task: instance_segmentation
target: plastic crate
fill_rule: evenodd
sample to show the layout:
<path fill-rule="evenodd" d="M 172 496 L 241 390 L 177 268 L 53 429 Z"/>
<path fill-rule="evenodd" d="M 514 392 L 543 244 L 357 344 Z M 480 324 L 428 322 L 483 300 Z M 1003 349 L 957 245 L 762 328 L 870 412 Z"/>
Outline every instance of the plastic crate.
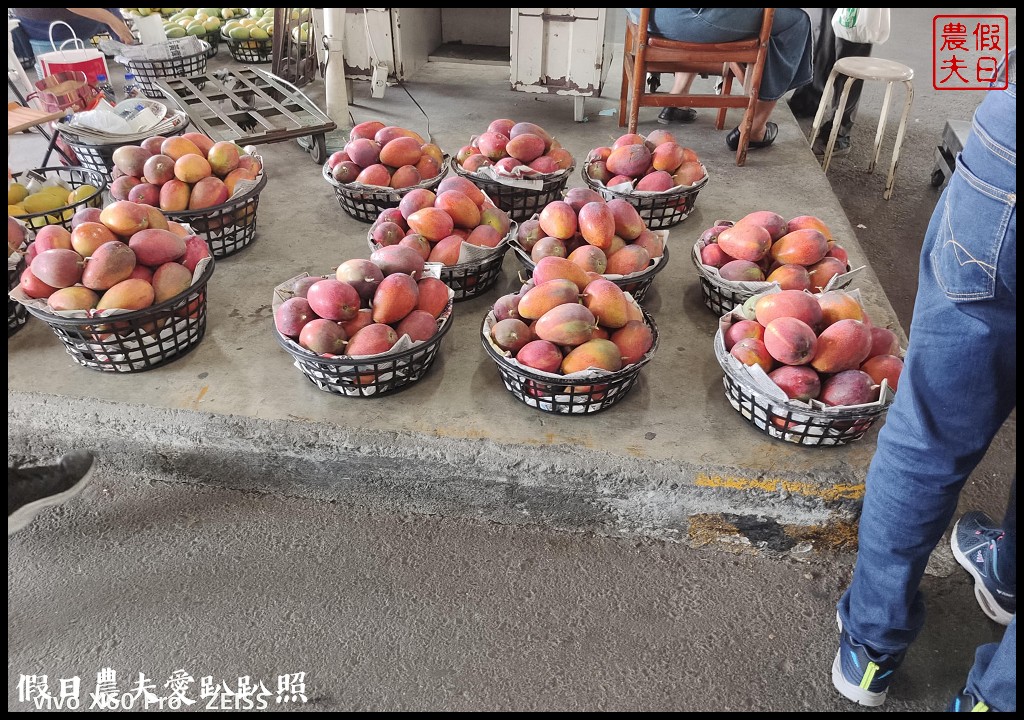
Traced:
<path fill-rule="evenodd" d="M 644 271 L 626 276 L 606 278 L 618 286 L 625 292 L 629 292 L 637 302 L 642 302 L 653 283 L 655 276 L 665 268 L 669 259 L 669 251 L 666 245 L 660 258 L 652 265 Z M 531 274 L 536 266 L 530 255 L 517 241 L 513 240 L 511 245 L 519 260 L 526 270 Z"/>
<path fill-rule="evenodd" d="M 318 356 L 282 335 L 274 326 L 273 332 L 280 345 L 292 356 L 295 365 L 309 381 L 321 390 L 334 394 L 351 397 L 380 397 L 405 389 L 425 376 L 435 361 L 442 340 L 452 325 L 453 303 L 451 299 L 437 320 L 438 328 L 433 337 L 401 351 L 362 358 L 354 358 L 346 356 Z"/>
<path fill-rule="evenodd" d="M 322 168 L 323 177 L 333 189 L 341 207 L 349 215 L 360 222 L 373 223 L 384 209 L 397 207 L 404 196 L 413 189 L 420 188 L 434 190 L 447 175 L 448 165 L 444 162 L 438 175 L 411 187 L 396 189 L 364 185 L 354 183 L 342 184 L 335 180 L 331 174 L 329 166 L 325 163 Z"/>
<path fill-rule="evenodd" d="M 125 71 L 134 74 L 144 94 L 151 99 L 163 99 L 165 96 L 158 83 L 161 78 L 198 76 L 206 73 L 209 48 L 209 43 L 204 40 L 202 43 L 207 46 L 200 52 L 176 58 L 160 60 L 133 59 L 125 62 Z"/>
<path fill-rule="evenodd" d="M 206 241 L 214 258 L 221 259 L 234 254 L 248 246 L 256 236 L 257 211 L 260 195 L 267 183 L 267 174 L 264 169 L 258 178 L 256 186 L 239 196 L 230 198 L 225 203 L 200 210 L 174 211 L 163 212 L 167 218 L 176 222 L 190 225 L 194 231 Z"/>
<path fill-rule="evenodd" d="M 249 64 L 262 64 L 271 63 L 273 59 L 273 38 L 261 39 L 233 39 L 221 33 L 220 37 L 226 46 L 232 58 L 237 62 Z"/>
<path fill-rule="evenodd" d="M 490 290 L 496 283 L 501 275 L 503 261 L 511 241 L 516 236 L 518 225 L 512 221 L 508 235 L 489 253 L 481 253 L 479 257 L 451 266 L 445 266 L 440 269 L 439 278 L 454 291 L 454 301 L 467 300 L 478 296 Z M 371 252 L 382 247 L 372 240 L 372 230 L 367 239 Z"/>
<path fill-rule="evenodd" d="M 584 167 L 580 174 L 585 184 L 607 200 L 622 199 L 632 204 L 649 229 L 659 229 L 673 227 L 687 218 L 693 210 L 699 191 L 707 185 L 709 178 L 705 167 L 705 177 L 693 186 L 679 188 L 656 194 L 646 194 L 626 193 L 611 189 L 591 178 Z"/>
<path fill-rule="evenodd" d="M 496 206 L 505 211 L 513 221 L 520 222 L 538 214 L 550 202 L 563 199 L 563 191 L 575 166 L 555 173 L 537 175 L 527 179 L 542 181 L 542 186 L 537 189 L 508 185 L 498 181 L 463 169 L 454 158 L 450 158 L 449 163 L 457 175 L 467 178 L 490 197 Z"/>
<path fill-rule="evenodd" d="M 82 142 L 74 132 L 59 125 L 57 127 L 62 139 L 73 152 L 79 164 L 102 175 L 108 183 L 112 181 L 113 164 L 113 154 L 118 148 L 128 145 L 138 145 L 142 140 L 134 140 L 120 143 L 100 144 L 90 144 Z M 184 123 L 166 134 L 167 137 L 180 135 L 188 131 L 190 122 L 186 113 Z"/>
<path fill-rule="evenodd" d="M 652 316 L 642 309 L 644 319 L 653 333 L 653 345 L 640 360 L 618 371 L 582 380 L 564 380 L 553 374 L 537 371 L 519 364 L 499 351 L 491 342 L 488 335 L 488 323 L 494 320 L 493 312 L 487 314 L 481 326 L 481 340 L 487 354 L 496 365 L 505 388 L 519 401 L 530 407 L 553 414 L 590 414 L 608 409 L 622 400 L 634 386 L 641 370 L 653 357 L 659 345 L 658 331 Z"/>
<path fill-rule="evenodd" d="M 723 332 L 719 328 L 714 339 L 715 355 L 724 373 L 723 382 L 727 401 L 748 423 L 761 432 L 773 438 L 804 446 L 841 446 L 859 439 L 885 414 L 892 401 L 892 393 L 887 393 L 885 399 L 872 406 L 834 407 L 815 409 L 806 403 L 773 397 L 759 387 L 742 365 L 725 350 Z"/>
<path fill-rule="evenodd" d="M 73 190 L 83 185 L 90 185 L 97 190 L 87 197 L 73 203 L 43 212 L 24 214 L 16 218 L 30 228 L 35 229 L 54 224 L 59 225 L 70 231 L 73 215 L 83 207 L 102 207 L 104 193 L 107 188 L 107 181 L 103 175 L 91 169 L 77 166 L 61 167 L 49 167 L 15 173 L 12 176 L 12 181 L 26 183 L 32 178 L 55 179 Z"/>
<path fill-rule="evenodd" d="M 196 347 L 205 334 L 207 319 L 207 284 L 214 271 L 214 261 L 210 258 L 202 270 L 200 277 L 185 291 L 165 301 L 141 310 L 100 317 L 81 318 L 59 316 L 28 305 L 28 312 L 47 324 L 63 343 L 68 354 L 83 367 L 103 372 L 134 373 L 153 369 L 185 355 Z"/>

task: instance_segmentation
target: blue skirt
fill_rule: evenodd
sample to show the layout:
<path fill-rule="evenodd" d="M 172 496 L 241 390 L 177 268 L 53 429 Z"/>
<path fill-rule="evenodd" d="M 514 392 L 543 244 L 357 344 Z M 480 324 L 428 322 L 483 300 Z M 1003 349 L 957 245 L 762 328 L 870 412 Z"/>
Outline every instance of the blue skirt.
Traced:
<path fill-rule="evenodd" d="M 789 91 L 811 82 L 812 76 L 811 22 L 806 12 L 798 8 L 776 8 L 759 95 L 761 100 L 772 101 L 780 99 Z M 760 29 L 763 12 L 762 8 L 655 8 L 651 10 L 650 32 L 672 40 L 699 43 L 731 42 L 756 36 Z M 635 22 L 639 17 L 639 8 L 627 8 L 628 13 Z"/>

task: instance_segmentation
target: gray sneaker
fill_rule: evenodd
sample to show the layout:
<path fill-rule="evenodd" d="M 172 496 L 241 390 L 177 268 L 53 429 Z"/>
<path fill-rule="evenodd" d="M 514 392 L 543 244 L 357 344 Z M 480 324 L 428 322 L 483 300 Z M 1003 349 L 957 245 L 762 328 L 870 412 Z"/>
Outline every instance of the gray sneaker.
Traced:
<path fill-rule="evenodd" d="M 8 536 L 26 527 L 36 515 L 46 508 L 60 504 L 81 492 L 91 479 L 94 467 L 94 456 L 88 451 L 73 451 L 64 455 L 56 465 L 21 468 L 9 468 L 8 485 Z"/>
<path fill-rule="evenodd" d="M 1003 531 L 985 514 L 979 511 L 971 511 L 962 516 L 955 525 L 950 539 L 952 552 L 959 563 L 974 579 L 975 595 L 982 610 L 990 619 L 1004 626 L 1009 624 L 1015 614 L 1016 604 L 1015 586 L 1009 585 L 999 576 L 997 558 L 1004 536 Z"/>
<path fill-rule="evenodd" d="M 832 157 L 843 157 L 850 154 L 852 148 L 849 137 L 838 136 L 835 145 L 833 148 Z M 820 158 L 824 157 L 827 141 L 827 137 L 819 137 L 812 148 L 813 153 Z"/>

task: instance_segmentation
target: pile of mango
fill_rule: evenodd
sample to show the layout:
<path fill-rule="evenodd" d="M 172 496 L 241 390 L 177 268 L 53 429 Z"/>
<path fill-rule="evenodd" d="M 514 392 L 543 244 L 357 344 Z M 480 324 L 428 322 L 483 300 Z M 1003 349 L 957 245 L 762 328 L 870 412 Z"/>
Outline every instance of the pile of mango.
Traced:
<path fill-rule="evenodd" d="M 254 8 L 250 17 L 228 21 L 223 27 L 222 34 L 226 37 L 233 40 L 251 40 L 255 41 L 268 40 L 273 36 L 274 28 L 274 8 Z"/>
<path fill-rule="evenodd" d="M 182 38 L 188 35 L 203 37 L 219 33 L 225 22 L 247 15 L 244 8 L 185 8 L 166 16 L 164 23 L 165 34 L 170 39 Z"/>
<path fill-rule="evenodd" d="M 128 16 L 135 15 L 145 17 L 156 14 L 168 17 L 180 11 L 182 8 L 120 8 L 122 16 Z"/>
<path fill-rule="evenodd" d="M 76 210 L 67 206 L 95 197 L 99 203 L 98 189 L 92 185 L 84 184 L 72 189 L 55 182 L 51 184 L 40 184 L 36 181 L 31 181 L 27 185 L 16 181 L 10 181 L 8 191 L 9 215 L 20 219 L 34 229 L 53 224 L 59 224 L 70 221 Z"/>

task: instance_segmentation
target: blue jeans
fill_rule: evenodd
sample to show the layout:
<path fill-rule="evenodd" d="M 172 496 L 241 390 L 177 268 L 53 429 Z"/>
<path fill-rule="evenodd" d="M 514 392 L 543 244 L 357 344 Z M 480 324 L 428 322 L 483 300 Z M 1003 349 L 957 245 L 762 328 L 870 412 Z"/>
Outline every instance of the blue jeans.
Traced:
<path fill-rule="evenodd" d="M 1016 223 L 1015 190 L 1016 91 L 1015 73 L 1007 90 L 989 90 L 975 115 L 972 130 L 952 177 L 933 214 L 924 241 L 908 351 L 898 391 L 878 437 L 877 449 L 869 468 L 859 532 L 859 550 L 852 583 L 838 604 L 841 621 L 854 640 L 880 652 L 894 655 L 907 649 L 924 623 L 924 608 L 919 586 L 929 556 L 950 524 L 963 485 L 1016 403 Z M 966 688 L 996 710 L 1015 710 L 1015 617 L 1000 643 L 980 646 Z"/>

